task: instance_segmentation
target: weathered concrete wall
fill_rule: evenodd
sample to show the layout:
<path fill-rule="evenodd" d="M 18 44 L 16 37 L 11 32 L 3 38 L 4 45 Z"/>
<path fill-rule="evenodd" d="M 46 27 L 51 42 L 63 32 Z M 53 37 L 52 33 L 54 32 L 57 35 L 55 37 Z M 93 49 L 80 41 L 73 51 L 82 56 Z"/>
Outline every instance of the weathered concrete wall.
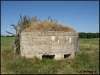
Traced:
<path fill-rule="evenodd" d="M 32 58 L 32 57 L 36 56 L 40 58 L 41 60 L 42 58 L 42 56 L 45 55 L 55 55 L 54 59 L 63 59 L 64 57 L 64 55 L 68 54 L 72 54 L 68 57 L 70 58 L 74 58 L 75 57 L 75 53 L 78 52 L 79 48 L 78 47 L 78 37 L 79 39 L 78 33 L 71 32 L 55 31 L 48 31 L 50 32 L 46 31 L 48 32 L 23 32 L 21 33 L 20 44 L 21 55 L 24 56 Z"/>

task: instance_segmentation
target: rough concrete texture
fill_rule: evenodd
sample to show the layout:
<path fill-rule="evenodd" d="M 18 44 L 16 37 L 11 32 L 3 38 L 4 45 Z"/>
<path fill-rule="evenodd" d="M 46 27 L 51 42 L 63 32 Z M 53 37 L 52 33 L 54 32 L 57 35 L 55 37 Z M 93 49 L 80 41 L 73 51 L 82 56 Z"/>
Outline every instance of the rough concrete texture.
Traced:
<path fill-rule="evenodd" d="M 78 33 L 74 32 L 70 32 L 56 31 L 47 31 L 43 32 L 23 32 L 19 35 L 21 35 L 20 41 L 20 45 L 21 55 L 26 57 L 31 58 L 35 56 L 41 59 L 42 59 L 42 56 L 45 55 L 54 55 L 54 59 L 61 60 L 59 59 L 64 59 L 65 55 L 70 54 L 69 58 L 74 58 L 76 53 L 78 53 L 79 49 L 78 45 L 79 43 L 78 44 L 79 39 L 78 41 L 79 36 Z"/>

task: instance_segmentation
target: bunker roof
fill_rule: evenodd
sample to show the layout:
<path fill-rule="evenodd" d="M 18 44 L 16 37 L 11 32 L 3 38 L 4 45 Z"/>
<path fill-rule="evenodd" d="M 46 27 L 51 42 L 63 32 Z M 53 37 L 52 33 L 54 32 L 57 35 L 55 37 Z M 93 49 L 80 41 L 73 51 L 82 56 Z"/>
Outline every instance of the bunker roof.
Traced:
<path fill-rule="evenodd" d="M 76 32 L 73 28 L 69 26 L 63 25 L 54 20 L 50 18 L 46 20 L 42 21 L 38 19 L 37 20 L 35 16 L 35 18 L 30 18 L 32 19 L 25 17 L 27 16 L 24 16 L 22 21 L 20 23 L 20 28 L 21 32 L 27 32 L 40 31 L 59 31 L 72 32 Z"/>

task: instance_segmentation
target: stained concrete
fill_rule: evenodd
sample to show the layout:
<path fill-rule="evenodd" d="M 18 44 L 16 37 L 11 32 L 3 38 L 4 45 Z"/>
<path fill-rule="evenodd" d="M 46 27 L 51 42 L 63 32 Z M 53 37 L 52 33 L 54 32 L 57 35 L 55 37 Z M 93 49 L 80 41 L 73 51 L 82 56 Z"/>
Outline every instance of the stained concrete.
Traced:
<path fill-rule="evenodd" d="M 79 34 L 75 32 L 71 32 L 57 31 L 48 31 L 44 32 L 23 32 L 19 35 L 21 36 L 20 39 L 20 46 L 21 56 L 24 56 L 28 58 L 33 58 L 35 56 L 41 59 L 42 59 L 42 56 L 45 55 L 54 55 L 54 59 L 57 60 L 64 59 L 64 55 L 70 54 L 71 55 L 67 58 L 75 58 L 75 53 L 78 53 L 79 51 L 79 46 L 78 48 L 79 42 Z"/>

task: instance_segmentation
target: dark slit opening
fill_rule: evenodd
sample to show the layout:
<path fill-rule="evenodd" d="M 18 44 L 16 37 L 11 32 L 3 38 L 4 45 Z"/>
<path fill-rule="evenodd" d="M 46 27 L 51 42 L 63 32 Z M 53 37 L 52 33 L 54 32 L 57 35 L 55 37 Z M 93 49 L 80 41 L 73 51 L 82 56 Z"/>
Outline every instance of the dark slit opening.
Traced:
<path fill-rule="evenodd" d="M 54 59 L 55 55 L 42 55 L 43 60 L 45 58 L 50 59 Z"/>
<path fill-rule="evenodd" d="M 72 54 L 64 54 L 64 58 L 66 58 L 70 56 Z"/>

